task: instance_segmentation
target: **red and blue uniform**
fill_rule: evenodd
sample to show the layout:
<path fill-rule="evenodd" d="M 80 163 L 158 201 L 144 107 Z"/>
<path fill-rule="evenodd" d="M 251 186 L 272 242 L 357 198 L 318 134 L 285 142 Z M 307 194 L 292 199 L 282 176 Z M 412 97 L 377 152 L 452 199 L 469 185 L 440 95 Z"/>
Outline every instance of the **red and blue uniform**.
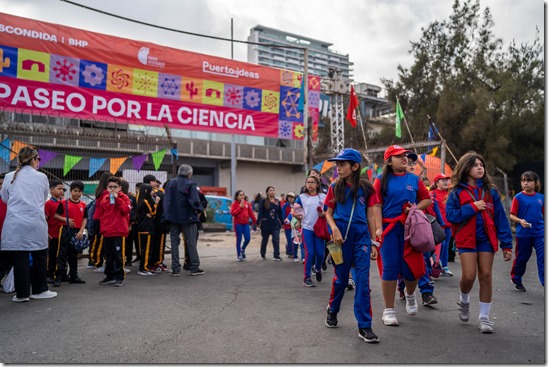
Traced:
<path fill-rule="evenodd" d="M 498 239 L 501 243 L 500 247 L 506 251 L 511 251 L 512 247 L 512 234 L 501 202 L 501 198 L 496 189 L 492 188 L 488 190 L 484 190 L 481 184 L 481 180 L 477 180 L 477 186 L 471 186 L 465 183 L 459 183 L 449 195 L 446 207 L 446 217 L 452 224 L 452 232 L 455 239 L 456 246 L 460 253 L 465 252 L 491 252 L 496 253 L 498 250 Z M 486 210 L 479 210 L 473 203 L 483 199 L 486 204 Z"/>
<path fill-rule="evenodd" d="M 375 192 L 371 192 L 369 197 L 365 197 L 364 190 L 359 188 L 350 228 L 342 246 L 343 258 L 343 264 L 334 265 L 335 275 L 333 279 L 329 305 L 331 312 L 337 314 L 349 280 L 349 274 L 352 263 L 355 267 L 355 274 L 353 278 L 356 284 L 356 291 L 354 299 L 354 312 L 359 328 L 371 328 L 372 322 L 372 315 L 369 278 L 370 268 L 371 238 L 366 214 L 367 208 L 378 204 L 378 199 Z M 345 203 L 334 202 L 333 183 L 329 188 L 324 203 L 334 211 L 333 218 L 344 239 L 346 234 L 354 200 L 350 186 L 345 186 Z"/>
<path fill-rule="evenodd" d="M 418 279 L 425 274 L 425 266 L 423 254 L 415 250 L 404 238 L 404 226 L 407 216 L 404 212 L 404 208 L 410 203 L 417 203 L 425 199 L 430 199 L 429 192 L 419 176 L 405 172 L 401 174 L 389 173 L 386 192 L 381 195 L 381 181 L 382 175 L 377 176 L 373 185 L 382 205 L 383 228 L 382 243 L 380 250 L 381 257 L 377 259 L 382 280 L 390 281 L 397 280 L 399 274 L 409 281 Z"/>
<path fill-rule="evenodd" d="M 531 227 L 523 227 L 520 222 L 516 224 L 516 242 L 515 257 L 511 272 L 511 279 L 514 284 L 522 284 L 522 278 L 526 270 L 526 266 L 534 247 L 537 258 L 538 276 L 543 287 L 544 284 L 544 195 L 538 193 L 528 194 L 524 192 L 520 192 L 514 198 L 512 202 L 511 213 L 531 224 Z"/>

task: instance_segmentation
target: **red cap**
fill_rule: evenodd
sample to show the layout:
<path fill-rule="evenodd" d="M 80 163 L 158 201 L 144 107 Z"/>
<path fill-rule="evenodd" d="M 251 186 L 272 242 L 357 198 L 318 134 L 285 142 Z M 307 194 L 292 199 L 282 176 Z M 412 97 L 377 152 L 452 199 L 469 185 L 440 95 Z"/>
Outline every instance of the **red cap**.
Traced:
<path fill-rule="evenodd" d="M 443 179 L 450 179 L 450 177 L 442 173 L 439 174 L 435 176 L 433 181 L 434 185 L 438 180 Z"/>
<path fill-rule="evenodd" d="M 384 153 L 384 159 L 385 161 L 389 159 L 391 156 L 404 154 L 409 153 L 411 153 L 412 152 L 398 145 L 394 145 L 387 148 Z"/>

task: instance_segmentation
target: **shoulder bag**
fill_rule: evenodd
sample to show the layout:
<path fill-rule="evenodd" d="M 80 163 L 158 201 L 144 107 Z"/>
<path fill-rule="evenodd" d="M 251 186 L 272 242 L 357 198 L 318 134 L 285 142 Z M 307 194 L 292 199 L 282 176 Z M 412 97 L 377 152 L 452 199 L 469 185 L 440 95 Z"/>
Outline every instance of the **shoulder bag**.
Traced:
<path fill-rule="evenodd" d="M 67 228 L 70 239 L 70 243 L 74 250 L 78 252 L 82 251 L 84 249 L 89 247 L 89 242 L 88 235 L 84 234 L 81 240 L 77 238 L 76 234 L 72 234 L 72 230 L 69 223 L 69 216 L 68 205 L 69 199 L 67 199 L 66 204 L 66 214 Z"/>

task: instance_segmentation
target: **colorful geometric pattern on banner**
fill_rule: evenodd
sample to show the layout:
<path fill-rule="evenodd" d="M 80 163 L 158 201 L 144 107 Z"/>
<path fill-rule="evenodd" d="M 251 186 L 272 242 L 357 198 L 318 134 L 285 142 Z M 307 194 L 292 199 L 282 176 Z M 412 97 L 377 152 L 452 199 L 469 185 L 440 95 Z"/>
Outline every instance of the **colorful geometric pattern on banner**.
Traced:
<path fill-rule="evenodd" d="M 302 139 L 304 135 L 302 73 L 268 67 L 165 47 L 150 43 L 126 39 L 0 13 L 3 27 L 22 31 L 0 32 L 0 108 L 28 113 L 153 126 L 218 133 L 260 136 L 273 138 Z M 309 91 L 320 91 L 320 77 L 309 75 Z"/>

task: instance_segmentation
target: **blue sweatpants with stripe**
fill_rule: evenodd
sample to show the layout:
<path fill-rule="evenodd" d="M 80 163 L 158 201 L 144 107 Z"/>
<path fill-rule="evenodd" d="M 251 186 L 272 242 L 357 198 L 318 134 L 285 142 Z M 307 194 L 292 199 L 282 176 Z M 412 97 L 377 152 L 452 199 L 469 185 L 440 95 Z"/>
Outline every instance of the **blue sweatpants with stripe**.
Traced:
<path fill-rule="evenodd" d="M 514 284 L 522 284 L 522 278 L 525 273 L 527 264 L 532 254 L 533 247 L 535 249 L 537 260 L 537 266 L 539 279 L 543 287 L 544 285 L 544 237 L 516 237 L 515 260 L 514 258 L 511 274 L 511 279 Z"/>
<path fill-rule="evenodd" d="M 370 279 L 370 256 L 371 248 L 369 232 L 364 225 L 351 225 L 347 238 L 342 246 L 343 254 L 343 263 L 338 265 L 334 265 L 334 275 L 332 283 L 332 288 L 329 301 L 329 307 L 332 313 L 339 313 L 341 302 L 348 284 L 349 274 L 352 264 L 355 266 L 355 274 L 353 278 L 356 285 L 354 297 L 354 314 L 358 324 L 358 328 L 371 328 L 372 322 L 372 315 L 369 277 Z M 336 223 L 341 233 L 346 234 L 347 223 L 337 221 Z"/>

